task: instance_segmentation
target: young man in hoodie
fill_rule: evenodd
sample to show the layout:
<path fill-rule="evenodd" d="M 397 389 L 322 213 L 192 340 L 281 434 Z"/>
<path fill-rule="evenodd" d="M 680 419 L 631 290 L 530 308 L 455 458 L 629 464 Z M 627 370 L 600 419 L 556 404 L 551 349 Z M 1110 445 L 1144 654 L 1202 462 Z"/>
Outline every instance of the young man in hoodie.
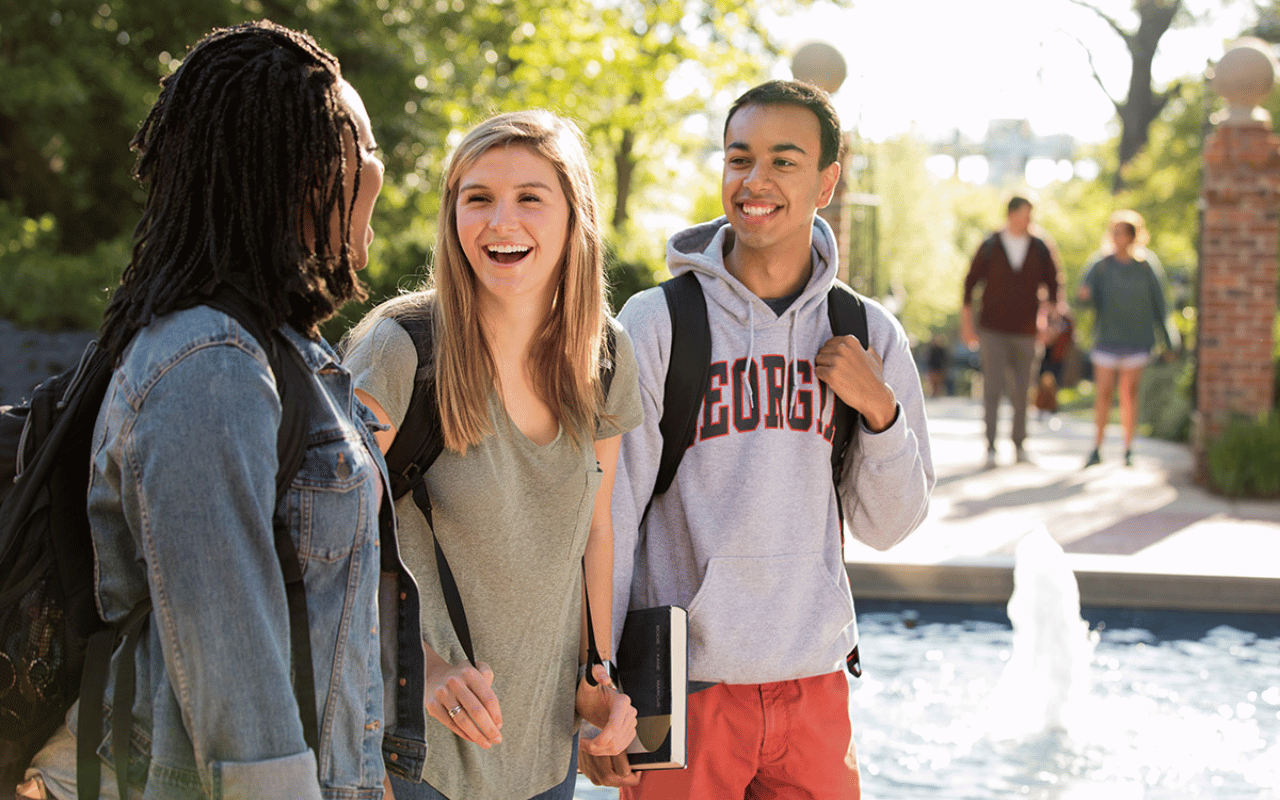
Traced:
<path fill-rule="evenodd" d="M 859 787 L 845 660 L 858 638 L 843 554 L 840 509 L 851 534 L 880 550 L 893 546 L 923 521 L 934 482 L 920 381 L 902 326 L 880 304 L 866 300 L 870 350 L 851 336 L 833 337 L 827 311 L 828 293 L 838 274 L 836 242 L 830 227 L 815 214 L 831 200 L 840 174 L 838 119 L 826 95 L 804 83 L 773 81 L 751 89 L 735 102 L 726 121 L 722 200 L 726 216 L 676 234 L 667 245 L 671 273 L 695 272 L 706 298 L 712 345 L 711 378 L 694 437 L 668 491 L 650 500 L 662 448 L 658 425 L 671 346 L 671 320 L 660 288 L 631 297 L 619 317 L 635 343 L 646 420 L 623 439 L 614 500 L 615 566 L 614 630 L 620 632 L 627 609 L 673 604 L 689 611 L 689 749 L 686 769 L 631 773 L 624 758 L 598 759 L 582 752 L 583 771 L 596 783 L 623 787 L 623 799 L 782 797 L 857 798 Z M 839 487 L 833 485 L 830 441 L 823 436 L 832 416 L 831 390 L 861 415 Z"/>

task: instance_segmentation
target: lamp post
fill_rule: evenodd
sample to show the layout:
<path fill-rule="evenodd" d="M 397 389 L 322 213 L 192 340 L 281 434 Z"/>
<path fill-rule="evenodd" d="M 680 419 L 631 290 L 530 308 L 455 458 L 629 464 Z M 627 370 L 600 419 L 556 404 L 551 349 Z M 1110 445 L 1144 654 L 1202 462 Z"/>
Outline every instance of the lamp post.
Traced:
<path fill-rule="evenodd" d="M 853 152 L 853 136 L 842 130 L 841 135 L 845 144 L 841 168 L 841 177 L 831 204 L 820 212 L 832 227 L 838 244 L 839 256 L 845 270 L 845 281 L 869 295 L 874 295 L 878 252 L 878 208 L 881 200 L 874 192 L 874 172 L 871 161 L 864 152 Z M 826 42 L 811 41 L 798 48 L 792 58 L 791 70 L 794 78 L 820 88 L 831 95 L 837 92 L 847 77 L 847 67 L 844 59 L 836 48 Z"/>

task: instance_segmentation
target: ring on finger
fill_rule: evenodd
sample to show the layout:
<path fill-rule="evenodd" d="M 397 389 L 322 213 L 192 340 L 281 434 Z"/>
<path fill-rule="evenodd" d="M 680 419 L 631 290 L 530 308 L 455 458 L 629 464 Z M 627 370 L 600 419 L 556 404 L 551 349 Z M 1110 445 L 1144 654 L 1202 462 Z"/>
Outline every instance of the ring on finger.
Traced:
<path fill-rule="evenodd" d="M 462 712 L 463 708 L 461 704 L 451 707 L 447 712 L 451 719 L 455 717 Z"/>

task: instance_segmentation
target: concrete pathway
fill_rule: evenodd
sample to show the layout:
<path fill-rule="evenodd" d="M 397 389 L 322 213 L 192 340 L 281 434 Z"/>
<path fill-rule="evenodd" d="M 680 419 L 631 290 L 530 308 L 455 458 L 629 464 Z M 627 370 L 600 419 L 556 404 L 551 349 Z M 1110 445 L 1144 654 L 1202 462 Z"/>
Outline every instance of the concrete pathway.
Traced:
<path fill-rule="evenodd" d="M 1135 442 L 1133 467 L 1123 466 L 1119 425 L 1109 427 L 1101 466 L 1082 468 L 1093 438 L 1093 422 L 1060 415 L 1049 422 L 1032 418 L 1026 445 L 1035 465 L 1014 465 L 1012 443 L 1001 441 L 997 468 L 986 470 L 981 401 L 964 398 L 939 398 L 926 401 L 937 481 L 927 522 L 900 544 L 884 553 L 854 542 L 845 549 L 855 597 L 1004 603 L 1012 590 L 1013 550 L 1022 536 L 1041 525 L 1063 546 L 1077 575 L 1084 604 L 1236 611 L 1280 611 L 1280 502 L 1232 501 L 1192 484 L 1192 455 L 1189 446 L 1141 437 Z M 1000 430 L 1008 436 L 1010 410 L 1003 406 Z"/>

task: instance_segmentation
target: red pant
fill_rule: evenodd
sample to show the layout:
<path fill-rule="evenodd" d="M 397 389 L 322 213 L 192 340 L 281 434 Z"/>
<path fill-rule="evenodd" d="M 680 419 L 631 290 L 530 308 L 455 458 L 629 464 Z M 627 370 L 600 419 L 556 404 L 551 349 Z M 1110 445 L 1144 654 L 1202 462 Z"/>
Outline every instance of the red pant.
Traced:
<path fill-rule="evenodd" d="M 849 682 L 844 671 L 808 678 L 762 684 L 719 684 L 689 697 L 688 732 L 688 766 L 684 769 L 643 771 L 639 787 L 621 790 L 621 800 L 790 800 L 797 797 L 818 800 L 859 800 L 860 782 L 849 712 Z"/>

